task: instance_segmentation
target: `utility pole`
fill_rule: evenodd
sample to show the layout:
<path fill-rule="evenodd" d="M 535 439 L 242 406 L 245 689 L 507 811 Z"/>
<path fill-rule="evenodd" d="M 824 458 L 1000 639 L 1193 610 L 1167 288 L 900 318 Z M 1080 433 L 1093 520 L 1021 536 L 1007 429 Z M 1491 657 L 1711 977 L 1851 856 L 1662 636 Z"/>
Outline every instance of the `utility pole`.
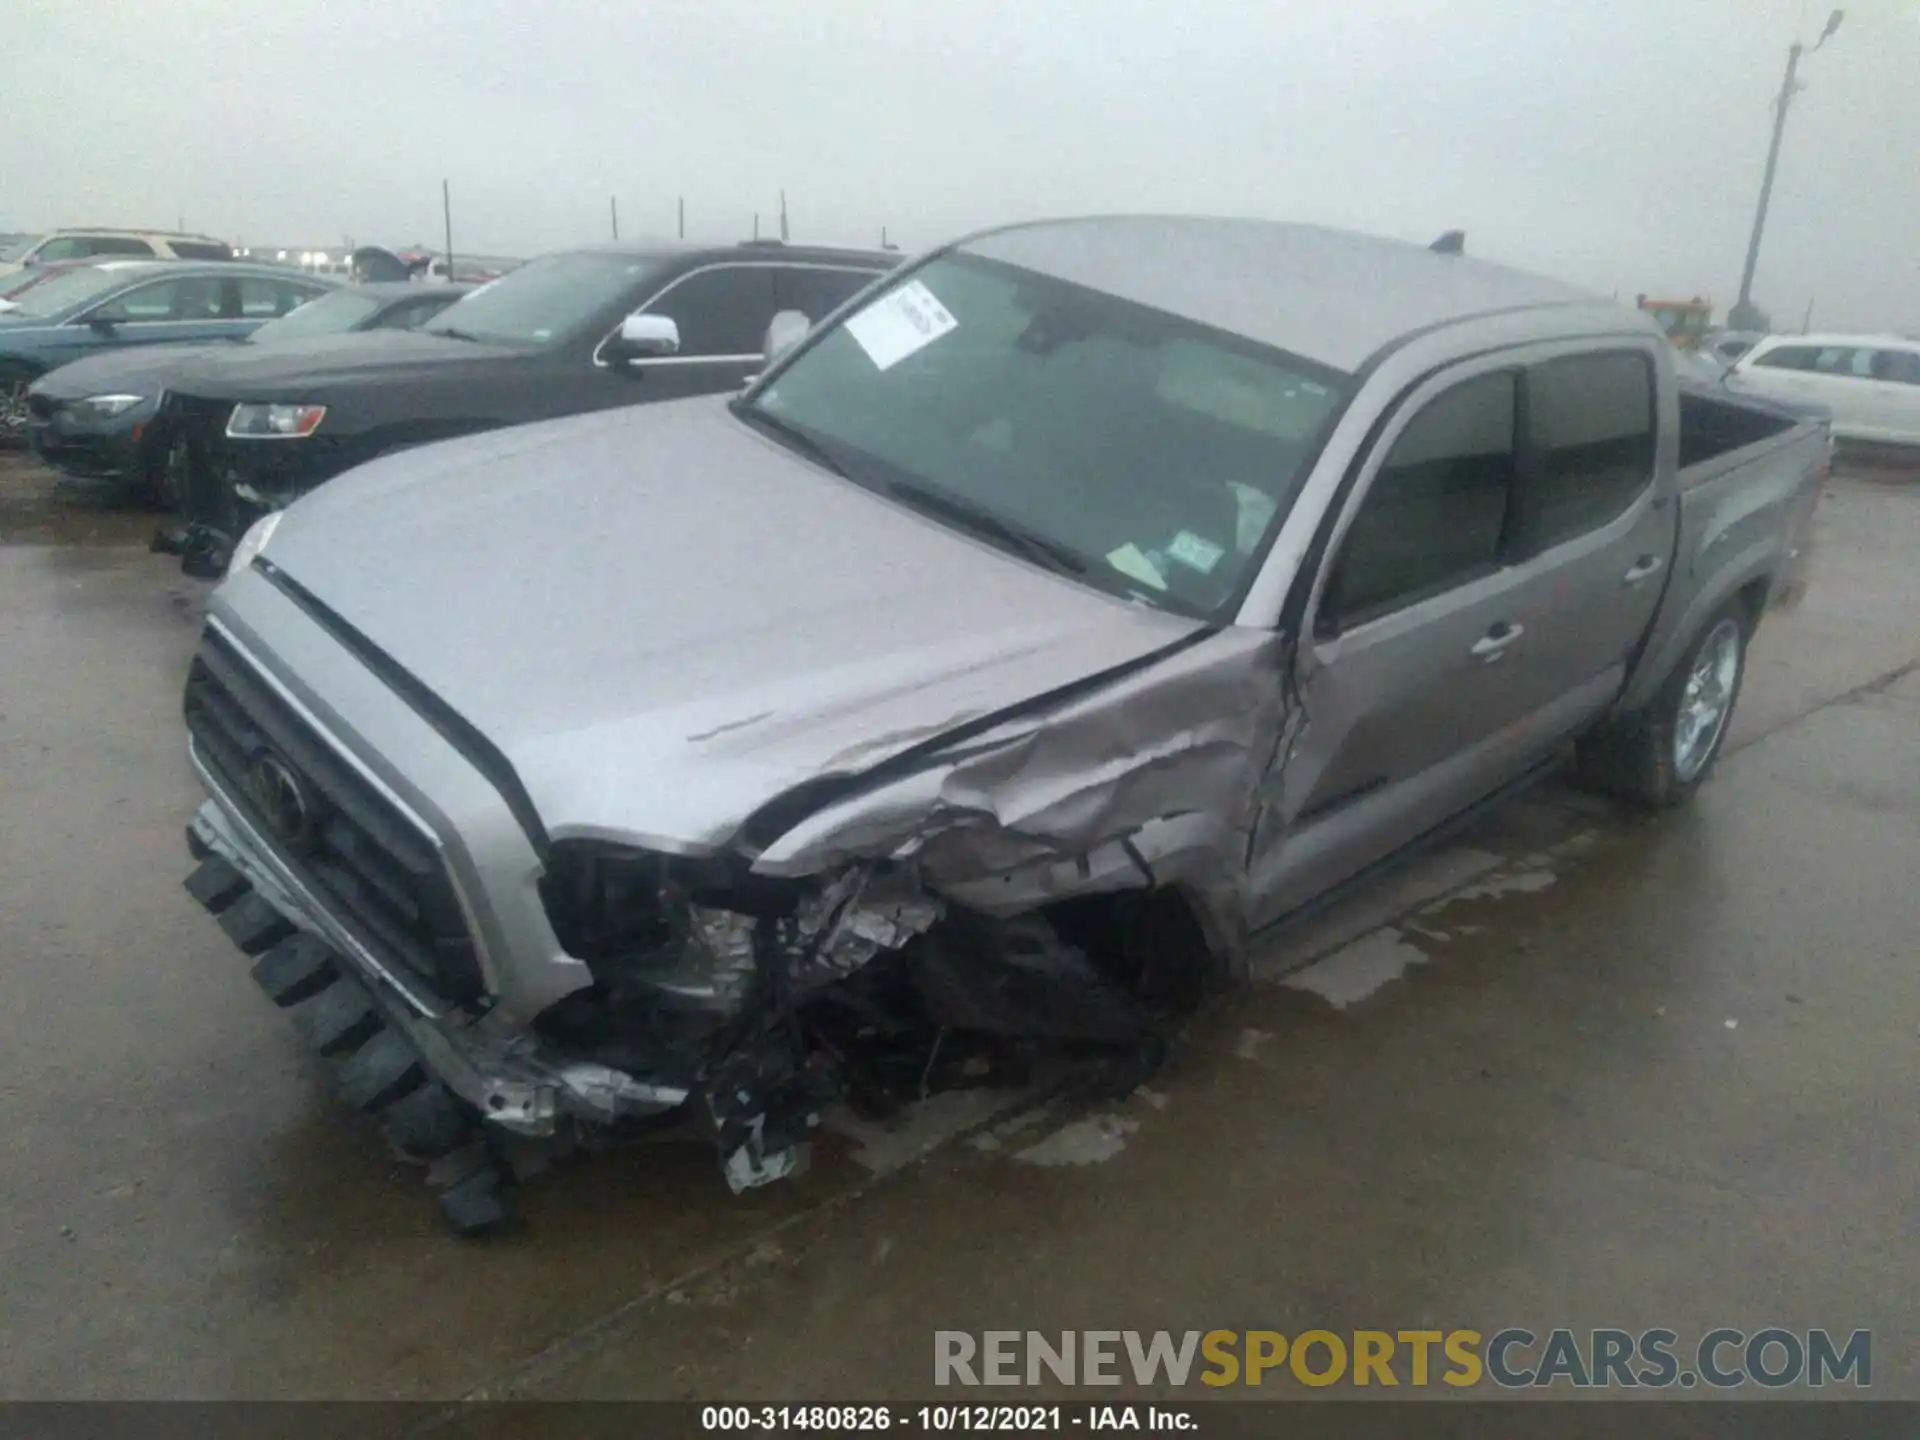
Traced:
<path fill-rule="evenodd" d="M 610 211 L 612 235 L 613 240 L 617 242 L 619 238 L 617 207 L 617 197 L 610 197 Z"/>
<path fill-rule="evenodd" d="M 678 197 L 678 238 L 685 239 L 685 208 L 684 197 Z"/>
<path fill-rule="evenodd" d="M 789 238 L 789 230 L 787 204 L 784 189 L 779 192 L 780 198 L 780 239 L 784 244 Z"/>
<path fill-rule="evenodd" d="M 1752 230 L 1744 264 L 1738 297 L 1728 316 L 1729 327 L 1745 329 L 1762 328 L 1760 317 L 1751 297 L 1752 285 L 1777 165 L 1788 109 L 1796 89 L 1796 70 L 1802 55 L 1815 52 L 1837 31 L 1844 15 L 1844 10 L 1837 9 L 1832 12 L 1818 41 L 1809 51 L 1797 39 L 1790 47 L 1782 84 L 1775 103 L 1774 123 Z"/>
<path fill-rule="evenodd" d="M 450 196 L 449 182 L 443 178 L 443 214 L 445 234 L 446 270 L 448 281 L 451 282 L 454 276 L 454 256 L 451 223 Z"/>
<path fill-rule="evenodd" d="M 1810 296 L 1803 316 L 1802 335 L 1810 334 L 1810 324 L 1814 306 L 1814 299 Z"/>
<path fill-rule="evenodd" d="M 756 211 L 753 215 L 752 234 L 752 238 L 757 241 L 759 238 L 759 217 Z"/>

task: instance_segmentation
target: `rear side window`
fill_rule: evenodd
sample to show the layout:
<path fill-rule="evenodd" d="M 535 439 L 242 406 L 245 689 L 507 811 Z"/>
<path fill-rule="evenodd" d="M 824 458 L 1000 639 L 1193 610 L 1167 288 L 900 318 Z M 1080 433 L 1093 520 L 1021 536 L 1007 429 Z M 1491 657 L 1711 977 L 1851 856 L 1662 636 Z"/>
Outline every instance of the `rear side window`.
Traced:
<path fill-rule="evenodd" d="M 1524 497 L 1524 531 L 1532 551 L 1544 550 L 1602 526 L 1620 515 L 1653 482 L 1655 417 L 1651 366 L 1643 356 L 1622 353 L 1573 357 L 1541 364 L 1527 373 L 1530 427 L 1538 458 L 1536 474 Z"/>
<path fill-rule="evenodd" d="M 651 313 L 668 316 L 676 322 L 680 336 L 679 355 L 689 357 L 756 357 L 762 352 L 768 327 L 777 308 L 773 269 L 766 267 L 724 267 L 695 272 L 645 308 Z"/>
<path fill-rule="evenodd" d="M 1465 381 L 1431 400 L 1400 434 L 1367 492 L 1346 535 L 1322 603 L 1322 617 L 1334 628 L 1346 628 L 1447 590 L 1489 572 L 1498 565 L 1516 474 L 1516 373 L 1502 372 Z"/>
<path fill-rule="evenodd" d="M 1913 352 L 1894 350 L 1883 350 L 1872 352 L 1872 376 L 1878 380 L 1920 386 L 1920 352 Z"/>
<path fill-rule="evenodd" d="M 202 260 L 225 260 L 233 258 L 229 247 L 223 243 L 176 240 L 169 242 L 169 247 L 177 257 L 185 259 Z"/>

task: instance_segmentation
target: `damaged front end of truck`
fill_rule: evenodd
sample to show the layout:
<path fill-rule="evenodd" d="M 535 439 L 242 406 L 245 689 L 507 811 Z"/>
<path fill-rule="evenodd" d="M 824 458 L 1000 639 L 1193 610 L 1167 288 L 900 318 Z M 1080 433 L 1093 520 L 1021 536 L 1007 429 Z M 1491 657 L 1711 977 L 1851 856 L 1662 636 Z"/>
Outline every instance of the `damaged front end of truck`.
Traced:
<path fill-rule="evenodd" d="M 821 775 L 762 803 L 715 854 L 673 855 L 555 828 L 535 884 L 559 947 L 583 965 L 582 983 L 525 1023 L 507 1023 L 477 987 L 458 1003 L 425 1006 L 338 901 L 371 875 L 341 876 L 379 838 L 344 766 L 325 760 L 268 697 L 250 696 L 214 647 L 195 666 L 213 689 L 188 695 L 194 758 L 211 795 L 188 832 L 200 864 L 187 886 L 254 962 L 254 977 L 332 1066 L 347 1103 L 376 1117 L 403 1155 L 432 1164 L 446 1214 L 463 1231 L 487 1230 L 509 1217 L 508 1176 L 527 1156 L 673 1123 L 706 1131 L 735 1192 L 794 1174 L 825 1108 L 837 1102 L 880 1116 L 948 1085 L 1011 1080 L 1042 1053 L 1097 1061 L 1123 1090 L 1152 1071 L 1176 1022 L 1212 980 L 1234 973 L 1244 956 L 1243 885 L 1260 787 L 1285 730 L 1276 635 L 1203 629 L 1145 661 L 997 713 L 963 720 L 865 766 Z"/>

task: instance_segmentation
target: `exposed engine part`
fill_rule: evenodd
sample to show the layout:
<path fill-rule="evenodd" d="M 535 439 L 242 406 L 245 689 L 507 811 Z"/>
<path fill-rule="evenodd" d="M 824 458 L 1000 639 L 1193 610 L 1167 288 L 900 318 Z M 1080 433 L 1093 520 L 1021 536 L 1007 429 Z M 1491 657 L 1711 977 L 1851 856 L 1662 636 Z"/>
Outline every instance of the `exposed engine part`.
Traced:
<path fill-rule="evenodd" d="M 789 1006 L 770 1006 L 765 1024 L 748 1029 L 708 1070 L 701 1093 L 729 1185 L 736 1192 L 789 1176 L 800 1166 L 806 1138 L 836 1090 L 824 1066 L 809 1065 L 800 1029 Z"/>
<path fill-rule="evenodd" d="M 704 952 L 706 977 L 703 991 L 716 1008 L 731 1013 L 745 999 L 755 974 L 755 934 L 759 921 L 751 915 L 690 904 L 688 911 L 692 935 Z"/>
<path fill-rule="evenodd" d="M 792 924 L 796 938 L 793 980 L 802 989 L 841 978 L 871 962 L 881 951 L 897 951 L 931 927 L 946 910 L 941 900 L 925 893 L 905 870 L 894 870 L 880 875 L 864 867 L 845 872 L 799 909 Z"/>

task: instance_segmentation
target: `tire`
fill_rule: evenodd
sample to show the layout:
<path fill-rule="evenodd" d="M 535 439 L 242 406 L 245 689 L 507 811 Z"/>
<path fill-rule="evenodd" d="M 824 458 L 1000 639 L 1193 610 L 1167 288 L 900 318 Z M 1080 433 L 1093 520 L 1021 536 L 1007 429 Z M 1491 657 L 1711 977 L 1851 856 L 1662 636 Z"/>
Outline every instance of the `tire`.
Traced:
<path fill-rule="evenodd" d="M 187 437 L 178 433 L 167 433 L 154 438 L 153 450 L 157 451 L 149 461 L 140 479 L 137 493 L 141 503 L 153 511 L 183 513 L 193 464 L 191 445 Z"/>
<path fill-rule="evenodd" d="M 1735 600 L 1713 614 L 1649 703 L 1642 710 L 1619 718 L 1580 742 L 1576 772 L 1583 783 L 1649 809 L 1673 808 L 1688 801 L 1712 771 L 1723 746 L 1744 678 L 1746 646 L 1753 620 L 1744 603 Z"/>
<path fill-rule="evenodd" d="M 39 373 L 18 363 L 0 364 L 0 448 L 17 448 L 25 445 L 27 432 L 27 390 Z"/>

